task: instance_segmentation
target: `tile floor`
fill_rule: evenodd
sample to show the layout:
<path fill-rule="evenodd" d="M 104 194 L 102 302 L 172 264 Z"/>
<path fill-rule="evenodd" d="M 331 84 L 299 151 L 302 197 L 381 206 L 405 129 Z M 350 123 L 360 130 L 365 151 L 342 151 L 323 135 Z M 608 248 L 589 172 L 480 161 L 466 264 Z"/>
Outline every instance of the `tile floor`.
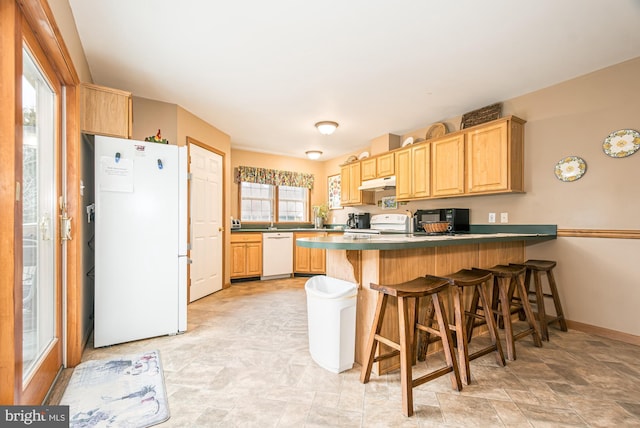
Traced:
<path fill-rule="evenodd" d="M 471 362 L 473 381 L 460 392 L 452 390 L 447 376 L 414 388 L 415 415 L 407 419 L 400 411 L 401 392 L 398 372 L 372 378 L 366 386 L 359 382 L 360 365 L 338 375 L 326 371 L 315 364 L 308 353 L 305 283 L 307 278 L 294 279 L 239 283 L 189 305 L 189 331 L 183 335 L 157 338 L 97 349 L 87 346 L 82 360 L 99 359 L 151 349 L 160 349 L 172 417 L 161 427 L 502 427 L 589 427 L 640 426 L 640 347 L 598 337 L 571 330 L 567 334 L 551 328 L 551 341 L 536 349 L 528 338 L 517 342 L 518 359 L 500 368 L 491 354 Z M 48 404 L 56 404 L 71 373 L 69 368 L 57 384 Z M 414 368 L 415 377 L 429 365 L 440 364 L 440 355 L 436 354 Z"/>

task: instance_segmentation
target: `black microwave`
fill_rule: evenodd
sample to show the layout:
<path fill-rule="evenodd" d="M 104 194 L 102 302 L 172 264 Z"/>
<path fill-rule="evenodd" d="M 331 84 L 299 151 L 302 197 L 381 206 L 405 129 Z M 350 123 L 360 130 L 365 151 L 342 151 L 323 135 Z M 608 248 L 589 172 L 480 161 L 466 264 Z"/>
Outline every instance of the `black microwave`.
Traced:
<path fill-rule="evenodd" d="M 448 230 L 450 232 L 469 232 L 470 228 L 469 219 L 469 209 L 455 208 L 445 208 L 441 209 L 417 210 L 414 216 L 414 231 L 423 231 L 422 223 L 436 221 L 446 221 L 450 222 Z"/>

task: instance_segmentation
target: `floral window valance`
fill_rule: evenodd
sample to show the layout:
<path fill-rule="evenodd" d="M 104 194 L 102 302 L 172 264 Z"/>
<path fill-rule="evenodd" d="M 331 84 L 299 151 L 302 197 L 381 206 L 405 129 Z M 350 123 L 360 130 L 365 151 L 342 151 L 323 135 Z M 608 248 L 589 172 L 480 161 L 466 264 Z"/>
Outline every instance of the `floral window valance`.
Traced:
<path fill-rule="evenodd" d="M 235 183 L 245 182 L 274 185 L 279 185 L 297 187 L 304 187 L 309 189 L 313 189 L 314 178 L 313 174 L 254 167 L 240 166 L 236 168 Z"/>

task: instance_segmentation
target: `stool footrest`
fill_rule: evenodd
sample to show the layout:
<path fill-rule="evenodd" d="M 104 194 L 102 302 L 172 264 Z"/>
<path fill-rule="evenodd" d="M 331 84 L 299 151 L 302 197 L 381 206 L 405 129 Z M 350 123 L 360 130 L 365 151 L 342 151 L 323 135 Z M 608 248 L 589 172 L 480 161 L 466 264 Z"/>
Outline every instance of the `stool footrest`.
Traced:
<path fill-rule="evenodd" d="M 375 337 L 376 340 L 390 347 L 399 351 L 401 346 L 397 343 L 385 337 L 381 336 L 378 334 L 376 334 Z"/>
<path fill-rule="evenodd" d="M 469 359 L 470 361 L 496 351 L 498 347 L 494 346 L 488 347 L 473 353 L 469 354 Z"/>
<path fill-rule="evenodd" d="M 553 294 L 547 293 L 543 293 L 543 296 L 549 298 L 553 298 Z M 536 295 L 536 292 L 534 291 L 529 291 L 528 293 L 531 295 Z"/>
<path fill-rule="evenodd" d="M 474 313 L 467 311 L 465 311 L 465 316 L 470 317 L 476 319 L 483 320 L 485 319 L 484 315 L 479 315 L 481 314 Z M 483 323 L 484 325 L 484 322 Z"/>
<path fill-rule="evenodd" d="M 446 374 L 454 371 L 453 367 L 444 367 L 434 371 L 430 373 L 412 380 L 412 387 L 418 386 L 435 379 Z"/>
<path fill-rule="evenodd" d="M 386 359 L 391 358 L 400 354 L 400 351 L 396 350 L 395 350 L 388 353 L 381 355 L 375 357 L 373 361 L 376 362 L 378 362 Z"/>
<path fill-rule="evenodd" d="M 526 337 L 533 334 L 536 334 L 535 330 L 532 328 L 528 328 L 530 329 L 527 329 L 518 333 L 513 334 L 514 341 L 515 340 L 517 340 L 521 338 Z M 536 346 L 540 347 L 541 345 L 540 346 L 536 345 Z"/>
<path fill-rule="evenodd" d="M 417 324 L 415 327 L 419 330 L 432 334 L 434 334 L 440 336 L 441 334 L 441 332 L 437 329 L 420 324 Z"/>

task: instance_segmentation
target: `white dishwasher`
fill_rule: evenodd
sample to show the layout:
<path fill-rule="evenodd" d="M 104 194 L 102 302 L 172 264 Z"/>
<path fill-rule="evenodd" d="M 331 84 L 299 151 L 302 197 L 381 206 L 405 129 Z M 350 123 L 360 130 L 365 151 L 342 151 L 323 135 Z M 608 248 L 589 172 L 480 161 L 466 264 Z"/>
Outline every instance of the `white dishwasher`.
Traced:
<path fill-rule="evenodd" d="M 263 234 L 263 271 L 261 279 L 270 279 L 291 277 L 293 273 L 293 232 L 268 232 Z"/>

